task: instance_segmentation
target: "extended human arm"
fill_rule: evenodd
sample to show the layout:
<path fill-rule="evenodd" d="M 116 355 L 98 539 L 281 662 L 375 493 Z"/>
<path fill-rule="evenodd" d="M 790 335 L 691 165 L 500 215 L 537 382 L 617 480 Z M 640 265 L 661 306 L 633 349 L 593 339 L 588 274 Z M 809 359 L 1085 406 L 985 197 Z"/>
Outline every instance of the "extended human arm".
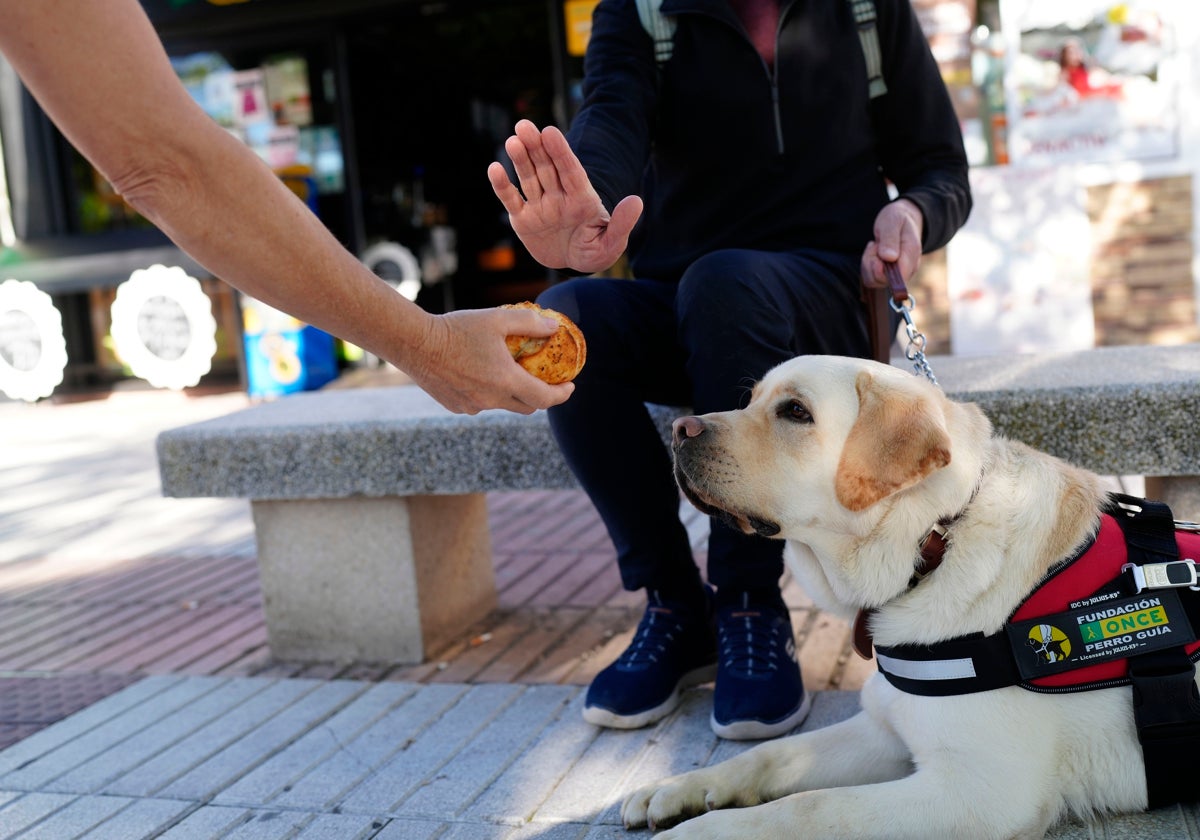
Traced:
<path fill-rule="evenodd" d="M 55 124 L 133 206 L 212 273 L 246 293 L 369 350 L 400 367 L 448 409 L 469 413 L 496 406 L 524 413 L 564 401 L 572 391 L 571 385 L 549 386 L 532 377 L 511 359 L 502 340 L 506 334 L 549 335 L 555 325 L 528 311 L 489 310 L 432 316 L 405 299 L 361 265 L 248 148 L 224 131 L 195 104 L 176 77 L 157 36 L 136 0 L 36 0 L 0 0 L 0 48 Z"/>

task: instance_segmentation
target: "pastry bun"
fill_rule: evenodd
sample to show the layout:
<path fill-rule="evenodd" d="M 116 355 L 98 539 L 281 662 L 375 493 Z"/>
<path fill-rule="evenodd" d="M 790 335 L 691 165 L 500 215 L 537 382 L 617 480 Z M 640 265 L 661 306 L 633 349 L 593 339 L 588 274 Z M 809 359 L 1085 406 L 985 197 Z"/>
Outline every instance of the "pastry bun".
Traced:
<path fill-rule="evenodd" d="M 586 342 L 578 326 L 562 313 L 541 307 L 534 303 L 526 301 L 521 303 L 503 305 L 507 309 L 531 309 L 539 314 L 553 318 L 561 324 L 556 332 L 548 337 L 508 336 L 505 340 L 509 350 L 518 363 L 535 376 L 550 384 L 557 384 L 570 381 L 578 375 L 586 360 Z"/>

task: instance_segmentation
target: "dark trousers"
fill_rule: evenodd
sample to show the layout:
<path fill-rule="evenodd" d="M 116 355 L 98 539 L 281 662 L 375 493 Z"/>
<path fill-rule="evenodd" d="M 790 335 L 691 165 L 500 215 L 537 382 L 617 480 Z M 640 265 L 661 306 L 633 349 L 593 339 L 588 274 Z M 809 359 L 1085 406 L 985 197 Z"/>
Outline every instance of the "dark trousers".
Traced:
<path fill-rule="evenodd" d="M 687 536 L 679 518 L 679 493 L 673 478 L 671 459 L 643 404 L 690 405 L 697 414 L 741 408 L 747 403 L 751 387 L 770 367 L 801 354 L 870 355 L 860 296 L 859 256 L 809 250 L 787 253 L 729 250 L 709 254 L 690 266 L 678 283 L 638 280 L 578 278 L 555 285 L 539 297 L 539 304 L 565 313 L 581 327 L 589 352 L 572 398 L 548 411 L 551 428 L 568 464 L 595 505 L 615 545 L 623 584 L 629 591 L 644 588 L 683 595 L 694 592 L 700 581 Z M 747 536 L 713 519 L 708 549 L 708 580 L 721 591 L 777 589 L 782 570 L 782 541 Z"/>

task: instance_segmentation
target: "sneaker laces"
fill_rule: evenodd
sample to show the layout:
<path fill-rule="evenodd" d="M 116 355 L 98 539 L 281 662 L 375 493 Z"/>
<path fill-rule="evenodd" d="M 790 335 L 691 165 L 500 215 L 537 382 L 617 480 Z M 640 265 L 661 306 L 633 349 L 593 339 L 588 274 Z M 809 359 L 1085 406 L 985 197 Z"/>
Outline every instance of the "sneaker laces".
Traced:
<path fill-rule="evenodd" d="M 786 647 L 786 635 L 778 631 L 785 624 L 776 621 L 776 613 L 749 607 L 748 596 L 744 595 L 742 608 L 729 611 L 723 615 L 718 627 L 718 640 L 722 669 L 741 677 L 762 676 L 779 669 L 781 661 L 791 657 L 785 652 L 781 652 L 781 648 Z M 790 621 L 786 625 L 790 631 Z"/>
<path fill-rule="evenodd" d="M 654 592 L 651 603 L 642 616 L 632 641 L 618 659 L 618 664 L 627 668 L 645 667 L 658 662 L 667 649 L 684 627 L 673 609 L 663 606 Z"/>

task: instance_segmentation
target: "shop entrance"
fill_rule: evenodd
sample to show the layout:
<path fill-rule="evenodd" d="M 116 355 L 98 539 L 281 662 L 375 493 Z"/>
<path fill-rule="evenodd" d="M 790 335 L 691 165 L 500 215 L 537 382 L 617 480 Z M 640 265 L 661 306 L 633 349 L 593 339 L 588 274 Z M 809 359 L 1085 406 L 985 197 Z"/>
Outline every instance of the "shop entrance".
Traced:
<path fill-rule="evenodd" d="M 518 118 L 529 118 L 540 126 L 554 121 L 555 90 L 551 8 L 542 0 L 501 4 L 447 3 L 404 6 L 355 24 L 347 31 L 346 68 L 367 247 L 378 242 L 397 242 L 417 257 L 424 282 L 417 301 L 431 311 L 485 306 L 532 298 L 547 284 L 548 272 L 532 260 L 512 235 L 506 217 L 487 180 L 486 167 L 503 154 L 503 143 Z"/>

